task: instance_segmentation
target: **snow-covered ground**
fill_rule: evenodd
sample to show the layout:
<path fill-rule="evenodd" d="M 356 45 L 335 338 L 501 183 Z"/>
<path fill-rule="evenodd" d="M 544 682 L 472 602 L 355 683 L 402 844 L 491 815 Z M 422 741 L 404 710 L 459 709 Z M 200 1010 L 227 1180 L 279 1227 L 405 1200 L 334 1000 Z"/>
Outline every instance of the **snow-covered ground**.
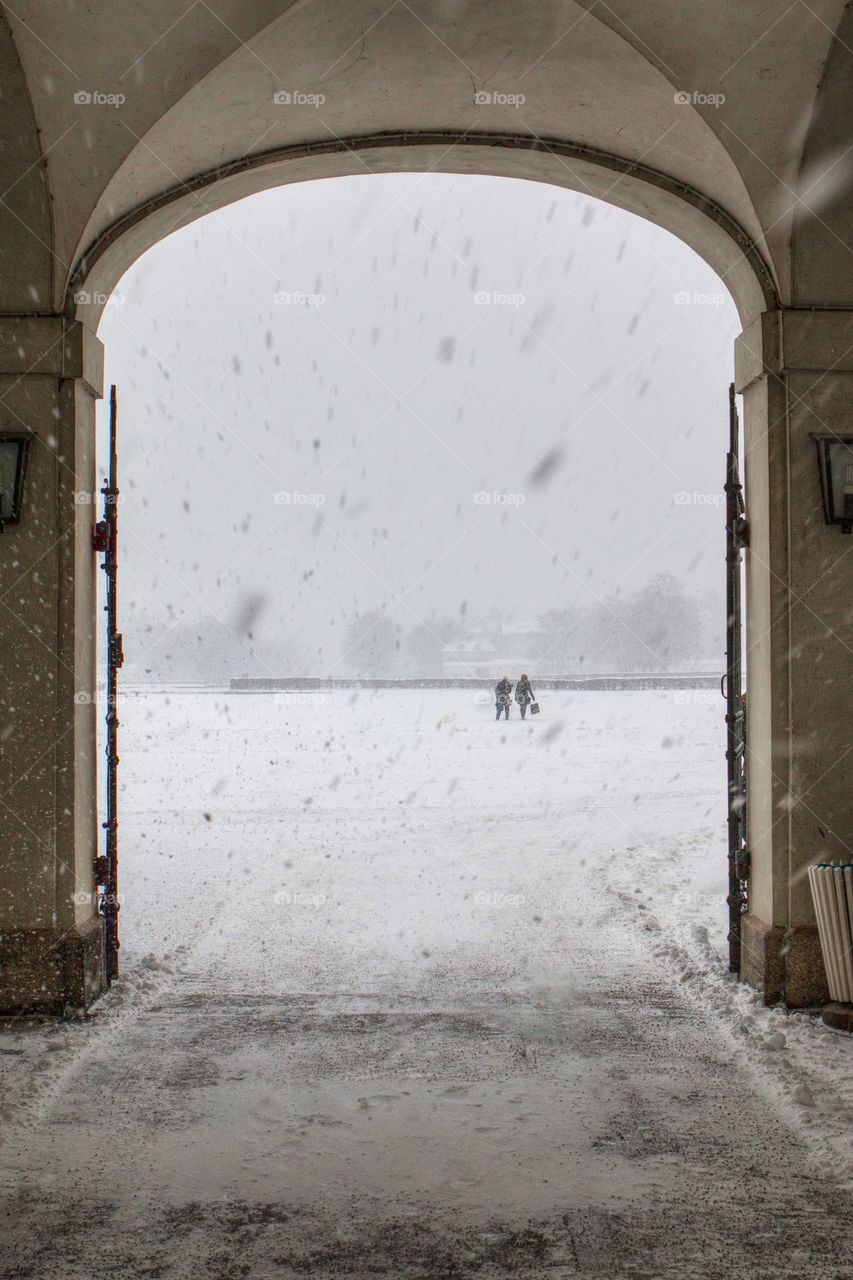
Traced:
<path fill-rule="evenodd" d="M 121 754 L 123 937 L 130 954 L 167 951 L 188 940 L 174 931 L 208 926 L 214 902 L 205 895 L 190 908 L 181 891 L 179 864 L 191 861 L 194 894 L 201 874 L 220 906 L 247 892 L 256 895 L 271 935 L 293 928 L 294 915 L 370 953 L 387 950 L 392 963 L 421 972 L 421 946 L 439 930 L 461 945 L 486 943 L 496 924 L 477 891 L 512 897 L 514 890 L 556 903 L 570 902 L 577 873 L 599 867 L 602 874 L 647 892 L 658 886 L 666 899 L 678 895 L 676 917 L 700 920 L 723 946 L 726 884 L 723 704 L 715 690 L 639 693 L 547 693 L 539 717 L 496 723 L 490 691 L 331 691 L 326 692 L 136 696 L 126 698 Z M 322 894 L 316 911 L 276 912 L 276 895 Z M 658 864 L 653 878 L 644 865 L 653 852 Z M 256 929 L 248 912 L 239 911 L 244 928 Z M 674 870 L 686 857 L 687 883 Z M 358 900 L 352 899 L 353 876 L 360 884 Z M 237 963 L 252 963 L 252 947 Z"/>
<path fill-rule="evenodd" d="M 478 1276 L 849 1276 L 853 1042 L 805 1015 L 766 1009 L 726 973 L 724 747 L 720 697 L 709 691 L 544 694 L 539 718 L 496 724 L 490 699 L 470 691 L 334 691 L 299 694 L 127 693 L 122 709 L 122 979 L 85 1022 L 12 1022 L 0 1038 L 7 1190 L 14 1212 L 11 1276 Z"/>

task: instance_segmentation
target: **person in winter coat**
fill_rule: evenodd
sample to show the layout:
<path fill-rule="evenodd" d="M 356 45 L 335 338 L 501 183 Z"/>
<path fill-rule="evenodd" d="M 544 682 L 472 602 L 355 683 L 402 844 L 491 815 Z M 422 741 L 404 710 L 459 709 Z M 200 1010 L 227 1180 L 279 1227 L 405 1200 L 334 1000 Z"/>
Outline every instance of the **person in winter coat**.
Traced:
<path fill-rule="evenodd" d="M 499 720 L 503 711 L 506 720 L 509 718 L 509 709 L 511 702 L 512 684 L 508 677 L 505 676 L 500 679 L 495 688 L 496 714 L 496 720 Z"/>
<path fill-rule="evenodd" d="M 528 676 L 523 673 L 520 679 L 517 683 L 515 690 L 515 698 L 521 712 L 522 719 L 526 718 L 526 711 L 529 704 L 536 700 Z"/>

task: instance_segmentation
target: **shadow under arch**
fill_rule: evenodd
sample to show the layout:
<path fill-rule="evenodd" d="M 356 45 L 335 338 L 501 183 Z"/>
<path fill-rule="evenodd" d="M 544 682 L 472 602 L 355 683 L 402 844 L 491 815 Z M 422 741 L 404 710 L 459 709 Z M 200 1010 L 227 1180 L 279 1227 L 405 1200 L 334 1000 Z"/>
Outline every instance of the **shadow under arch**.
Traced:
<path fill-rule="evenodd" d="M 290 183 L 368 173 L 436 172 L 526 179 L 577 191 L 643 217 L 681 239 L 712 267 L 732 296 L 744 329 L 760 312 L 778 307 L 778 294 L 771 269 L 753 239 L 723 207 L 707 195 L 651 167 L 610 153 L 567 140 L 534 138 L 524 134 L 416 131 L 373 134 L 324 140 L 278 148 L 233 160 L 180 182 L 128 211 L 104 230 L 82 253 L 68 281 L 65 312 L 96 330 L 111 291 L 134 261 L 155 243 L 206 214 L 258 192 Z"/>

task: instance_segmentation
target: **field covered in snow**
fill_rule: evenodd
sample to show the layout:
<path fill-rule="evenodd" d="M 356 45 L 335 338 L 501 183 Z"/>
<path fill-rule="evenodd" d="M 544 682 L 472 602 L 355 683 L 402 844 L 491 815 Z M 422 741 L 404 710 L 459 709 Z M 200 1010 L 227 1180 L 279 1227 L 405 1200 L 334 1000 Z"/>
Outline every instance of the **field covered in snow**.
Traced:
<path fill-rule="evenodd" d="M 853 1181 L 853 1054 L 850 1042 L 805 1015 L 770 1010 L 728 974 L 724 703 L 715 690 L 547 692 L 539 717 L 495 722 L 491 690 L 138 693 L 126 697 L 122 735 L 122 931 L 127 965 L 174 963 L 191 953 L 193 971 L 232 989 L 329 992 L 345 990 L 420 991 L 441 999 L 473 980 L 519 990 L 572 983 L 572 967 L 596 931 L 616 941 L 600 958 L 610 977 L 617 977 L 622 948 L 651 947 L 657 965 L 722 1020 L 751 1069 L 810 1143 L 814 1165 Z"/>
<path fill-rule="evenodd" d="M 122 978 L 85 1021 L 9 1023 L 2 1035 L 7 1192 L 13 1216 L 12 1276 L 65 1280 L 121 1276 L 434 1277 L 486 1280 L 626 1274 L 697 1280 L 721 1276 L 847 1277 L 850 1228 L 851 1043 L 805 1015 L 769 1010 L 727 974 L 723 703 L 713 691 L 546 693 L 539 718 L 496 723 L 490 699 L 467 690 L 264 693 L 130 691 L 121 700 Z M 92 1250 L 91 1222 L 113 1216 L 109 1254 Z"/>
<path fill-rule="evenodd" d="M 571 911 L 579 875 L 599 875 L 602 909 L 613 887 L 644 893 L 657 911 L 707 926 L 716 944 L 723 947 L 726 884 L 723 702 L 714 691 L 543 693 L 541 716 L 495 723 L 490 691 L 334 691 L 301 693 L 130 694 L 123 708 L 121 784 L 123 938 L 130 957 L 176 949 L 235 903 L 243 926 L 275 936 L 305 928 L 356 950 L 365 962 L 420 967 L 424 947 L 483 945 L 537 914 Z M 250 968 L 258 959 L 249 938 L 230 941 L 229 963 Z M 326 942 L 315 962 L 331 962 Z M 248 895 L 258 915 L 242 906 Z"/>

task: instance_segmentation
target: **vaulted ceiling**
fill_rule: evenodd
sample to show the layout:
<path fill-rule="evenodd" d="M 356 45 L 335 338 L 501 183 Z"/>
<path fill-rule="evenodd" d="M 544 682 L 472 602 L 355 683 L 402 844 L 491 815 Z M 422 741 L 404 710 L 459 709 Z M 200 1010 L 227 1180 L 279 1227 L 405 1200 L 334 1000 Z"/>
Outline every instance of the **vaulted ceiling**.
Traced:
<path fill-rule="evenodd" d="M 853 15 L 843 0 L 794 0 L 790 7 L 743 0 L 535 0 L 170 0 L 12 0 L 0 25 L 2 115 L 0 241 L 4 281 L 0 302 L 3 312 L 61 309 L 69 281 L 87 270 L 107 288 L 139 253 L 173 227 L 265 185 L 350 172 L 420 169 L 506 174 L 554 182 L 594 194 L 652 218 L 694 245 L 726 279 L 745 315 L 762 308 L 774 287 L 789 304 L 849 306 L 853 294 L 850 105 L 853 95 Z"/>

